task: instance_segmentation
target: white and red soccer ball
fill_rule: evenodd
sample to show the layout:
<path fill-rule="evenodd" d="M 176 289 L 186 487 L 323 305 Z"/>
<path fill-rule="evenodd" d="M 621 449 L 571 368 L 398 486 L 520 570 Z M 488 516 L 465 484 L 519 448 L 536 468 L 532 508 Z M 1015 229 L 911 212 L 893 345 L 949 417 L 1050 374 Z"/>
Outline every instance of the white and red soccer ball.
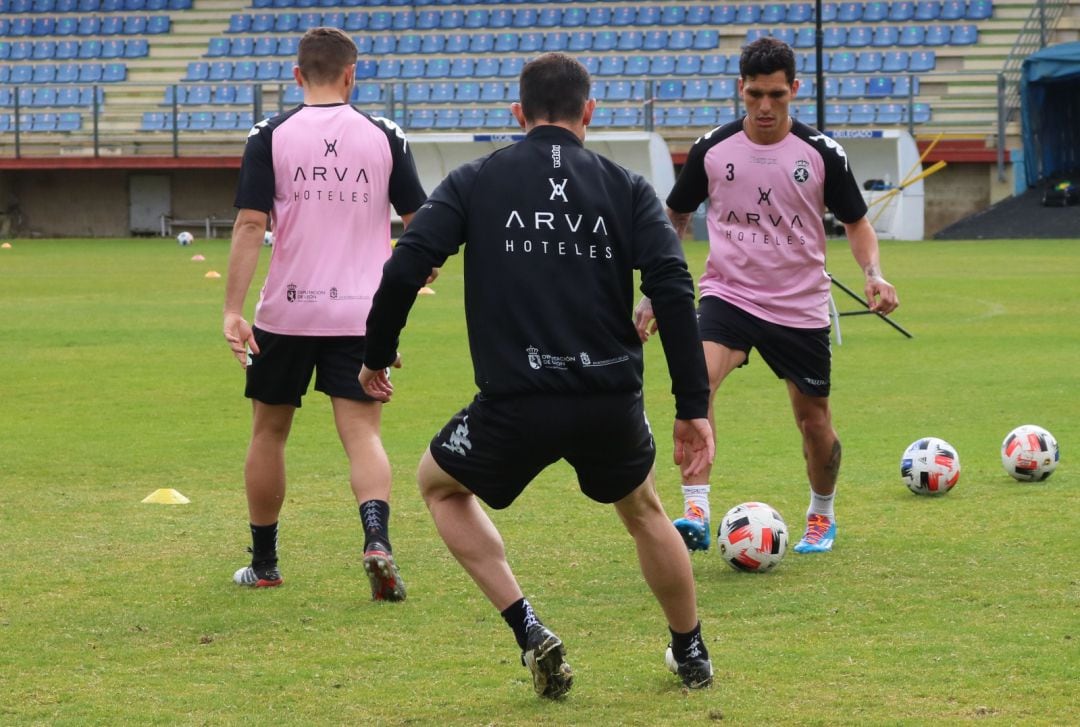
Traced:
<path fill-rule="evenodd" d="M 770 570 L 780 563 L 786 552 L 788 541 L 788 530 L 785 522 L 779 513 L 769 505 L 759 502 L 745 502 L 730 509 L 721 521 L 717 534 L 717 544 L 719 553 L 731 567 L 738 571 L 753 572 L 764 572 Z"/>
<path fill-rule="evenodd" d="M 1021 425 L 1013 430 L 1004 438 L 1001 449 L 1002 464 L 1007 473 L 1017 480 L 1027 482 L 1043 481 L 1049 477 L 1057 467 L 1060 456 L 1058 443 L 1051 433 L 1038 425 Z"/>
<path fill-rule="evenodd" d="M 901 475 L 906 485 L 913 493 L 923 495 L 938 495 L 945 494 L 955 486 L 959 479 L 961 470 L 957 450 L 944 440 L 934 437 L 925 437 L 910 444 L 902 455 L 900 466 Z"/>

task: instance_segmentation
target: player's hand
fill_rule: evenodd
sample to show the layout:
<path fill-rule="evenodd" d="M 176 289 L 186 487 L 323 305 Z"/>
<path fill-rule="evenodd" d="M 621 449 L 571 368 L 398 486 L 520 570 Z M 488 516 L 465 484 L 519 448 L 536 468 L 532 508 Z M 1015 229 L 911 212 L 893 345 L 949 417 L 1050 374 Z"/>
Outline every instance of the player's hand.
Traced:
<path fill-rule="evenodd" d="M 232 352 L 243 368 L 247 368 L 249 348 L 252 354 L 259 354 L 259 348 L 256 342 L 251 325 L 239 314 L 227 312 L 224 316 L 223 325 L 223 334 Z"/>
<path fill-rule="evenodd" d="M 658 330 L 650 298 L 644 296 L 634 310 L 634 321 L 637 332 L 642 343 L 646 343 L 650 335 Z"/>
<path fill-rule="evenodd" d="M 425 284 L 429 285 L 435 281 L 438 277 L 440 273 L 440 268 L 435 267 L 431 269 L 431 272 L 425 282 Z"/>
<path fill-rule="evenodd" d="M 393 393 L 393 387 L 389 375 L 389 368 L 374 370 L 363 365 L 358 379 L 365 392 L 374 399 L 385 403 L 390 401 Z M 399 369 L 402 365 L 400 353 L 398 354 L 392 366 Z"/>
<path fill-rule="evenodd" d="M 895 288 L 883 278 L 879 276 L 867 277 L 865 284 L 864 292 L 871 311 L 879 314 L 886 315 L 892 312 L 898 307 L 899 303 Z"/>
<path fill-rule="evenodd" d="M 673 435 L 674 443 L 674 462 L 679 466 L 685 482 L 701 474 L 714 462 L 715 446 L 712 429 L 706 418 L 688 420 L 675 419 Z"/>

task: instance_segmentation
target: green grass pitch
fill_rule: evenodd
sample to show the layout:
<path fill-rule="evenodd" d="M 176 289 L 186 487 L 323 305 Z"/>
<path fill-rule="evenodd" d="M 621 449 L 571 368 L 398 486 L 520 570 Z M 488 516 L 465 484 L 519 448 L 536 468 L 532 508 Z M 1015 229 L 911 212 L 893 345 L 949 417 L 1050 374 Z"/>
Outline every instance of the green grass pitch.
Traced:
<path fill-rule="evenodd" d="M 160 724 L 584 725 L 785 724 L 1077 724 L 1080 720 L 1076 686 L 1080 670 L 1080 459 L 1080 243 L 1069 241 L 884 242 L 883 269 L 902 299 L 894 318 L 915 335 L 910 341 L 870 315 L 842 319 L 843 345 L 834 346 L 834 414 L 844 453 L 837 499 L 839 538 L 831 555 L 789 556 L 769 575 L 736 574 L 713 552 L 693 556 L 701 615 L 716 671 L 713 689 L 685 694 L 663 666 L 666 626 L 638 571 L 631 543 L 611 510 L 580 497 L 568 466 L 553 466 L 509 510 L 494 514 L 523 587 L 545 621 L 563 637 L 577 678 L 565 703 L 536 699 L 510 632 L 444 548 L 415 489 L 414 468 L 431 435 L 474 394 L 463 319 L 461 258 L 451 258 L 430 295 L 419 298 L 404 336 L 395 399 L 384 413 L 384 437 L 395 472 L 391 533 L 410 595 L 405 604 L 372 604 L 359 560 L 360 530 L 327 400 L 313 391 L 298 414 L 288 452 L 290 480 L 280 540 L 285 587 L 260 593 L 231 583 L 249 542 L 241 475 L 250 421 L 240 371 L 219 333 L 224 280 L 203 277 L 209 269 L 225 273 L 227 241 L 198 239 L 191 248 L 156 240 L 17 240 L 0 254 L 0 721 L 14 725 Z M 780 510 L 797 536 L 808 499 L 800 447 L 783 387 L 757 358 L 729 379 L 718 396 L 718 448 L 712 502 L 714 524 L 737 502 L 762 499 Z M 911 440 L 932 434 L 956 446 L 964 470 L 954 491 L 936 500 L 913 496 L 899 480 L 899 457 Z M 1044 425 L 1061 443 L 1062 464 L 1045 484 L 1017 484 L 1001 468 L 998 449 L 1006 432 L 1023 422 Z M 682 507 L 669 433 L 673 406 L 658 340 L 652 341 L 647 356 L 647 406 L 658 440 L 658 481 L 670 514 Z M 829 244 L 830 271 L 859 291 L 861 278 L 843 240 Z M 191 499 L 188 505 L 141 504 L 146 494 L 173 487 Z M 707 248 L 687 243 L 690 268 L 699 274 Z M 837 294 L 841 311 L 856 304 Z"/>

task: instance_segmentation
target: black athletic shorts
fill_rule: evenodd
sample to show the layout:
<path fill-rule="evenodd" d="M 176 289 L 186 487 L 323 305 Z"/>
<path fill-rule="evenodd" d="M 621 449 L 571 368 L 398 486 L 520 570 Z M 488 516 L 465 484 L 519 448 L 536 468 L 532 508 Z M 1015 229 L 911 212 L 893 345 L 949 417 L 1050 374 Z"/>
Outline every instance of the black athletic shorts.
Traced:
<path fill-rule="evenodd" d="M 698 310 L 698 322 L 702 340 L 714 342 L 746 353 L 748 362 L 751 349 L 756 348 L 763 359 L 779 378 L 792 381 L 803 395 L 827 398 L 830 393 L 831 361 L 830 328 L 803 329 L 784 326 L 765 321 L 715 296 L 701 297 Z"/>
<path fill-rule="evenodd" d="M 253 333 L 261 353 L 251 355 L 246 372 L 247 376 L 245 396 L 267 404 L 299 406 L 315 371 L 315 389 L 333 397 L 363 401 L 373 401 L 360 386 L 358 379 L 364 356 L 365 338 L 361 336 L 300 336 L 276 334 L 255 328 Z"/>
<path fill-rule="evenodd" d="M 453 417 L 431 442 L 430 451 L 438 465 L 493 509 L 506 508 L 545 467 L 563 458 L 575 469 L 581 491 L 596 502 L 612 503 L 622 499 L 646 480 L 655 459 L 655 443 L 645 414 L 641 392 L 598 394 L 545 394 L 490 398 L 478 394 L 471 404 Z"/>

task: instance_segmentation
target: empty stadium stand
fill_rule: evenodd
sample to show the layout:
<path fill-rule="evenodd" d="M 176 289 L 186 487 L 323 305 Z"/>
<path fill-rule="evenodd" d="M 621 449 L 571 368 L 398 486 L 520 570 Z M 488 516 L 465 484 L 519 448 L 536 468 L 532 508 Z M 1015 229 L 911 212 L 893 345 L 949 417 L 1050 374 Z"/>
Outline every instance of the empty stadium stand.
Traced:
<path fill-rule="evenodd" d="M 184 149 L 234 154 L 251 122 L 289 108 L 303 99 L 292 78 L 299 37 L 307 28 L 330 24 L 350 32 L 361 51 L 353 102 L 367 111 L 389 116 L 411 131 L 515 129 L 505 105 L 516 97 L 516 78 L 527 58 L 552 49 L 576 54 L 594 76 L 594 92 L 601 104 L 594 125 L 609 128 L 656 128 L 676 146 L 685 144 L 709 127 L 737 117 L 738 52 L 746 42 L 765 35 L 783 39 L 796 49 L 802 86 L 792 110 L 800 118 L 817 122 L 813 2 L 679 2 L 675 0 L 183 0 L 0 0 L 0 140 L 26 132 L 18 153 L 56 152 L 54 136 L 75 148 L 112 147 L 124 153 L 173 153 L 173 133 L 179 130 Z M 828 126 L 910 125 L 928 133 L 989 134 L 996 119 L 996 77 L 1030 11 L 1025 3 L 1002 0 L 885 0 L 823 3 L 825 111 Z M 1080 0 L 1069 2 L 1080 17 Z"/>

